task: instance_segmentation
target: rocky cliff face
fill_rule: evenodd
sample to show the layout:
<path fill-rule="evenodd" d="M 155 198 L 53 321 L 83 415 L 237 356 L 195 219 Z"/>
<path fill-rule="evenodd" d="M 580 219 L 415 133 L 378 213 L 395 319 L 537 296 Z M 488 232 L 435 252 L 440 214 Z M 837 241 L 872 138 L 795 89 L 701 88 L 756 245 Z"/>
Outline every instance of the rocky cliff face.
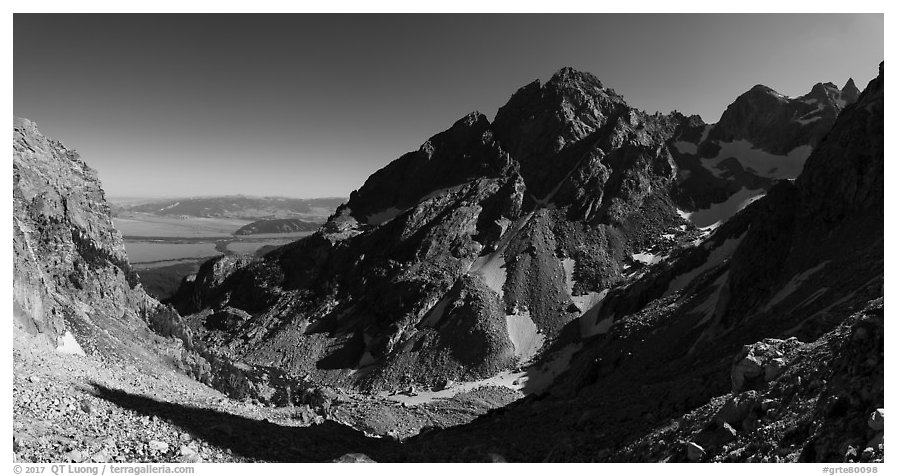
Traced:
<path fill-rule="evenodd" d="M 229 361 L 208 351 L 172 307 L 159 303 L 144 292 L 129 264 L 120 233 L 113 228 L 109 208 L 96 173 L 74 151 L 43 135 L 31 120 L 15 118 L 13 133 L 13 189 L 14 205 L 13 228 L 13 317 L 16 328 L 37 337 L 38 341 L 63 352 L 88 354 L 97 359 L 180 371 L 235 397 L 271 398 L 274 391 L 266 384 L 279 378 L 276 370 L 266 371 L 244 366 L 238 368 Z"/>
<path fill-rule="evenodd" d="M 44 335 L 53 344 L 68 331 L 78 332 L 80 327 L 104 320 L 115 320 L 125 323 L 142 319 L 140 314 L 156 304 L 139 287 L 136 275 L 129 265 L 120 234 L 113 228 L 108 207 L 95 172 L 80 159 L 77 153 L 42 135 L 33 122 L 26 119 L 14 119 L 13 172 L 14 319 L 17 325 L 31 333 Z"/>

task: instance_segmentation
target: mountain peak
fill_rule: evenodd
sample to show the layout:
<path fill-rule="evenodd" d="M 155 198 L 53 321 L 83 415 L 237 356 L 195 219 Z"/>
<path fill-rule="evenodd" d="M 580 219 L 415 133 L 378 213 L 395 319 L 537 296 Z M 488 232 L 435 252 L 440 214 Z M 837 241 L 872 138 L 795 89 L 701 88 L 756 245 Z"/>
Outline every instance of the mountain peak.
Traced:
<path fill-rule="evenodd" d="M 14 130 L 31 131 L 37 131 L 37 126 L 34 122 L 27 118 L 19 117 L 14 116 Z"/>
<path fill-rule="evenodd" d="M 761 84 L 756 84 L 748 91 L 751 92 L 756 92 L 775 93 L 775 91 L 771 88 L 765 85 Z"/>
<path fill-rule="evenodd" d="M 830 98 L 830 96 L 838 97 L 841 91 L 833 82 L 824 82 L 826 83 L 819 82 L 814 85 L 809 93 L 804 97 L 817 99 L 825 101 Z"/>
<path fill-rule="evenodd" d="M 552 76 L 548 82 L 548 84 L 586 84 L 600 89 L 604 89 L 602 82 L 592 73 L 580 71 L 568 66 L 564 66 Z"/>
<path fill-rule="evenodd" d="M 842 90 L 842 98 L 849 104 L 857 101 L 860 94 L 860 91 L 855 84 L 853 78 L 849 78 Z"/>
<path fill-rule="evenodd" d="M 455 122 L 453 127 L 456 126 L 464 126 L 469 127 L 474 125 L 479 122 L 483 122 L 488 125 L 488 120 L 485 115 L 480 112 L 475 110 L 475 111 L 470 112 Z"/>

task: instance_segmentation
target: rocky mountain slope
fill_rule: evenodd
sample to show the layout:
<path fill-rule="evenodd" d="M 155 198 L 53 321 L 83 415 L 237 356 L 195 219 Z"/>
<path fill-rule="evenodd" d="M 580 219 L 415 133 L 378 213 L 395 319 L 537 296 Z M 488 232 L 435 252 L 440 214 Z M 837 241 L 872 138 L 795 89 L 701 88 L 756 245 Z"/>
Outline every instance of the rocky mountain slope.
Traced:
<path fill-rule="evenodd" d="M 590 74 L 563 69 L 544 85 L 536 82 L 518 90 L 491 124 L 482 114 L 473 113 L 371 176 L 317 234 L 254 260 L 225 258 L 206 264 L 174 301 L 183 314 L 194 314 L 195 330 L 222 352 L 252 362 L 347 385 L 385 389 L 413 383 L 432 386 L 448 380 L 461 381 L 487 378 L 530 362 L 559 339 L 563 328 L 592 310 L 602 290 L 622 281 L 639 263 L 631 255 L 661 241 L 660 234 L 688 235 L 677 228 L 683 223 L 669 197 L 675 166 L 665 144 L 676 126 L 668 117 L 638 112 Z M 243 316 L 224 329 L 210 329 L 200 323 L 217 312 Z"/>
<path fill-rule="evenodd" d="M 413 440 L 422 453 L 437 452 L 449 461 L 464 452 L 482 457 L 494 452 L 511 461 L 880 461 L 883 456 L 883 335 L 884 209 L 883 176 L 884 66 L 878 77 L 871 82 L 855 104 L 847 106 L 811 155 L 797 181 L 779 181 L 768 193 L 693 247 L 682 249 L 631 284 L 612 290 L 597 315 L 612 322 L 607 333 L 585 341 L 566 373 L 555 382 L 548 397 L 530 398 L 471 424 Z M 485 445 L 471 445 L 470 441 L 490 441 Z"/>

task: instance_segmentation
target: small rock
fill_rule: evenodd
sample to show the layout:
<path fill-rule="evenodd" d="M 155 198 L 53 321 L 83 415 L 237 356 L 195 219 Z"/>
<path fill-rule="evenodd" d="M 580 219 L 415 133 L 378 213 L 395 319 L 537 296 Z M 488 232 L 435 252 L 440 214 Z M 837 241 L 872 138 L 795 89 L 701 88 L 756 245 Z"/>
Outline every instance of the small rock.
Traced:
<path fill-rule="evenodd" d="M 179 449 L 179 454 L 178 461 L 184 463 L 197 463 L 202 462 L 202 458 L 197 451 L 190 447 L 183 444 Z"/>
<path fill-rule="evenodd" d="M 90 401 L 87 399 L 82 399 L 80 402 L 80 407 L 83 412 L 90 414 L 92 411 L 92 407 Z"/>
<path fill-rule="evenodd" d="M 95 463 L 105 463 L 109 462 L 110 458 L 108 453 L 104 448 L 91 456 L 90 460 Z"/>
<path fill-rule="evenodd" d="M 338 458 L 333 460 L 332 462 L 337 463 L 377 463 L 366 455 L 361 453 L 350 453 L 342 456 Z"/>
<path fill-rule="evenodd" d="M 863 450 L 863 451 L 860 457 L 860 462 L 864 462 L 862 463 L 868 462 L 872 460 L 874 456 L 874 450 L 872 447 L 868 447 Z"/>
<path fill-rule="evenodd" d="M 694 462 L 699 461 L 704 457 L 705 453 L 703 448 L 697 444 L 693 442 L 689 442 L 687 445 L 687 456 L 689 460 Z"/>
<path fill-rule="evenodd" d="M 66 459 L 72 462 L 77 463 L 81 463 L 86 459 L 86 455 L 81 451 L 77 450 L 73 450 L 68 452 L 64 455 Z"/>
<path fill-rule="evenodd" d="M 163 453 L 167 452 L 169 449 L 168 443 L 156 440 L 149 441 L 149 446 L 150 450 Z"/>
<path fill-rule="evenodd" d="M 737 425 L 744 421 L 751 413 L 755 407 L 758 396 L 756 391 L 752 390 L 729 398 L 716 414 L 715 419 L 719 424 L 728 423 L 732 425 Z"/>
<path fill-rule="evenodd" d="M 857 450 L 852 446 L 848 446 L 844 456 L 844 462 L 848 462 L 849 463 L 855 462 L 857 459 Z"/>
<path fill-rule="evenodd" d="M 178 459 L 179 462 L 184 463 L 202 463 L 203 461 L 202 457 L 198 454 L 194 454 L 187 456 L 180 456 Z"/>
<path fill-rule="evenodd" d="M 780 375 L 784 371 L 786 364 L 785 360 L 781 358 L 774 358 L 769 360 L 766 364 L 765 369 L 765 380 L 770 381 L 774 379 Z"/>
<path fill-rule="evenodd" d="M 495 453 L 488 453 L 489 462 L 494 463 L 508 463 L 508 462 L 502 455 Z"/>
<path fill-rule="evenodd" d="M 877 431 L 882 431 L 884 428 L 884 408 L 879 408 L 874 411 L 869 417 L 867 423 L 870 429 Z"/>

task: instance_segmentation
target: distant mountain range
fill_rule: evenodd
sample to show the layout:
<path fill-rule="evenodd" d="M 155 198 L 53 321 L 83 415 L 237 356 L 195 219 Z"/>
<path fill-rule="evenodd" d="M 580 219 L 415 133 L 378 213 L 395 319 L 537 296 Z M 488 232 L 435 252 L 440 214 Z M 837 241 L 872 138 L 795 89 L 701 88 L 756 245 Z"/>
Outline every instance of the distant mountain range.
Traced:
<path fill-rule="evenodd" d="M 319 222 L 313 222 L 295 218 L 285 218 L 283 219 L 273 219 L 259 220 L 246 225 L 238 229 L 234 234 L 239 235 L 269 234 L 303 232 L 312 232 L 317 230 L 323 224 Z"/>
<path fill-rule="evenodd" d="M 345 202 L 346 198 L 316 198 L 306 199 L 282 197 L 257 197 L 238 195 L 224 196 L 196 197 L 154 200 L 136 203 L 132 200 L 113 206 L 113 212 L 117 217 L 127 213 L 146 213 L 159 216 L 179 216 L 209 218 L 228 218 L 259 219 L 304 217 L 309 220 L 318 217 L 322 220 L 328 216 L 340 205 Z"/>

